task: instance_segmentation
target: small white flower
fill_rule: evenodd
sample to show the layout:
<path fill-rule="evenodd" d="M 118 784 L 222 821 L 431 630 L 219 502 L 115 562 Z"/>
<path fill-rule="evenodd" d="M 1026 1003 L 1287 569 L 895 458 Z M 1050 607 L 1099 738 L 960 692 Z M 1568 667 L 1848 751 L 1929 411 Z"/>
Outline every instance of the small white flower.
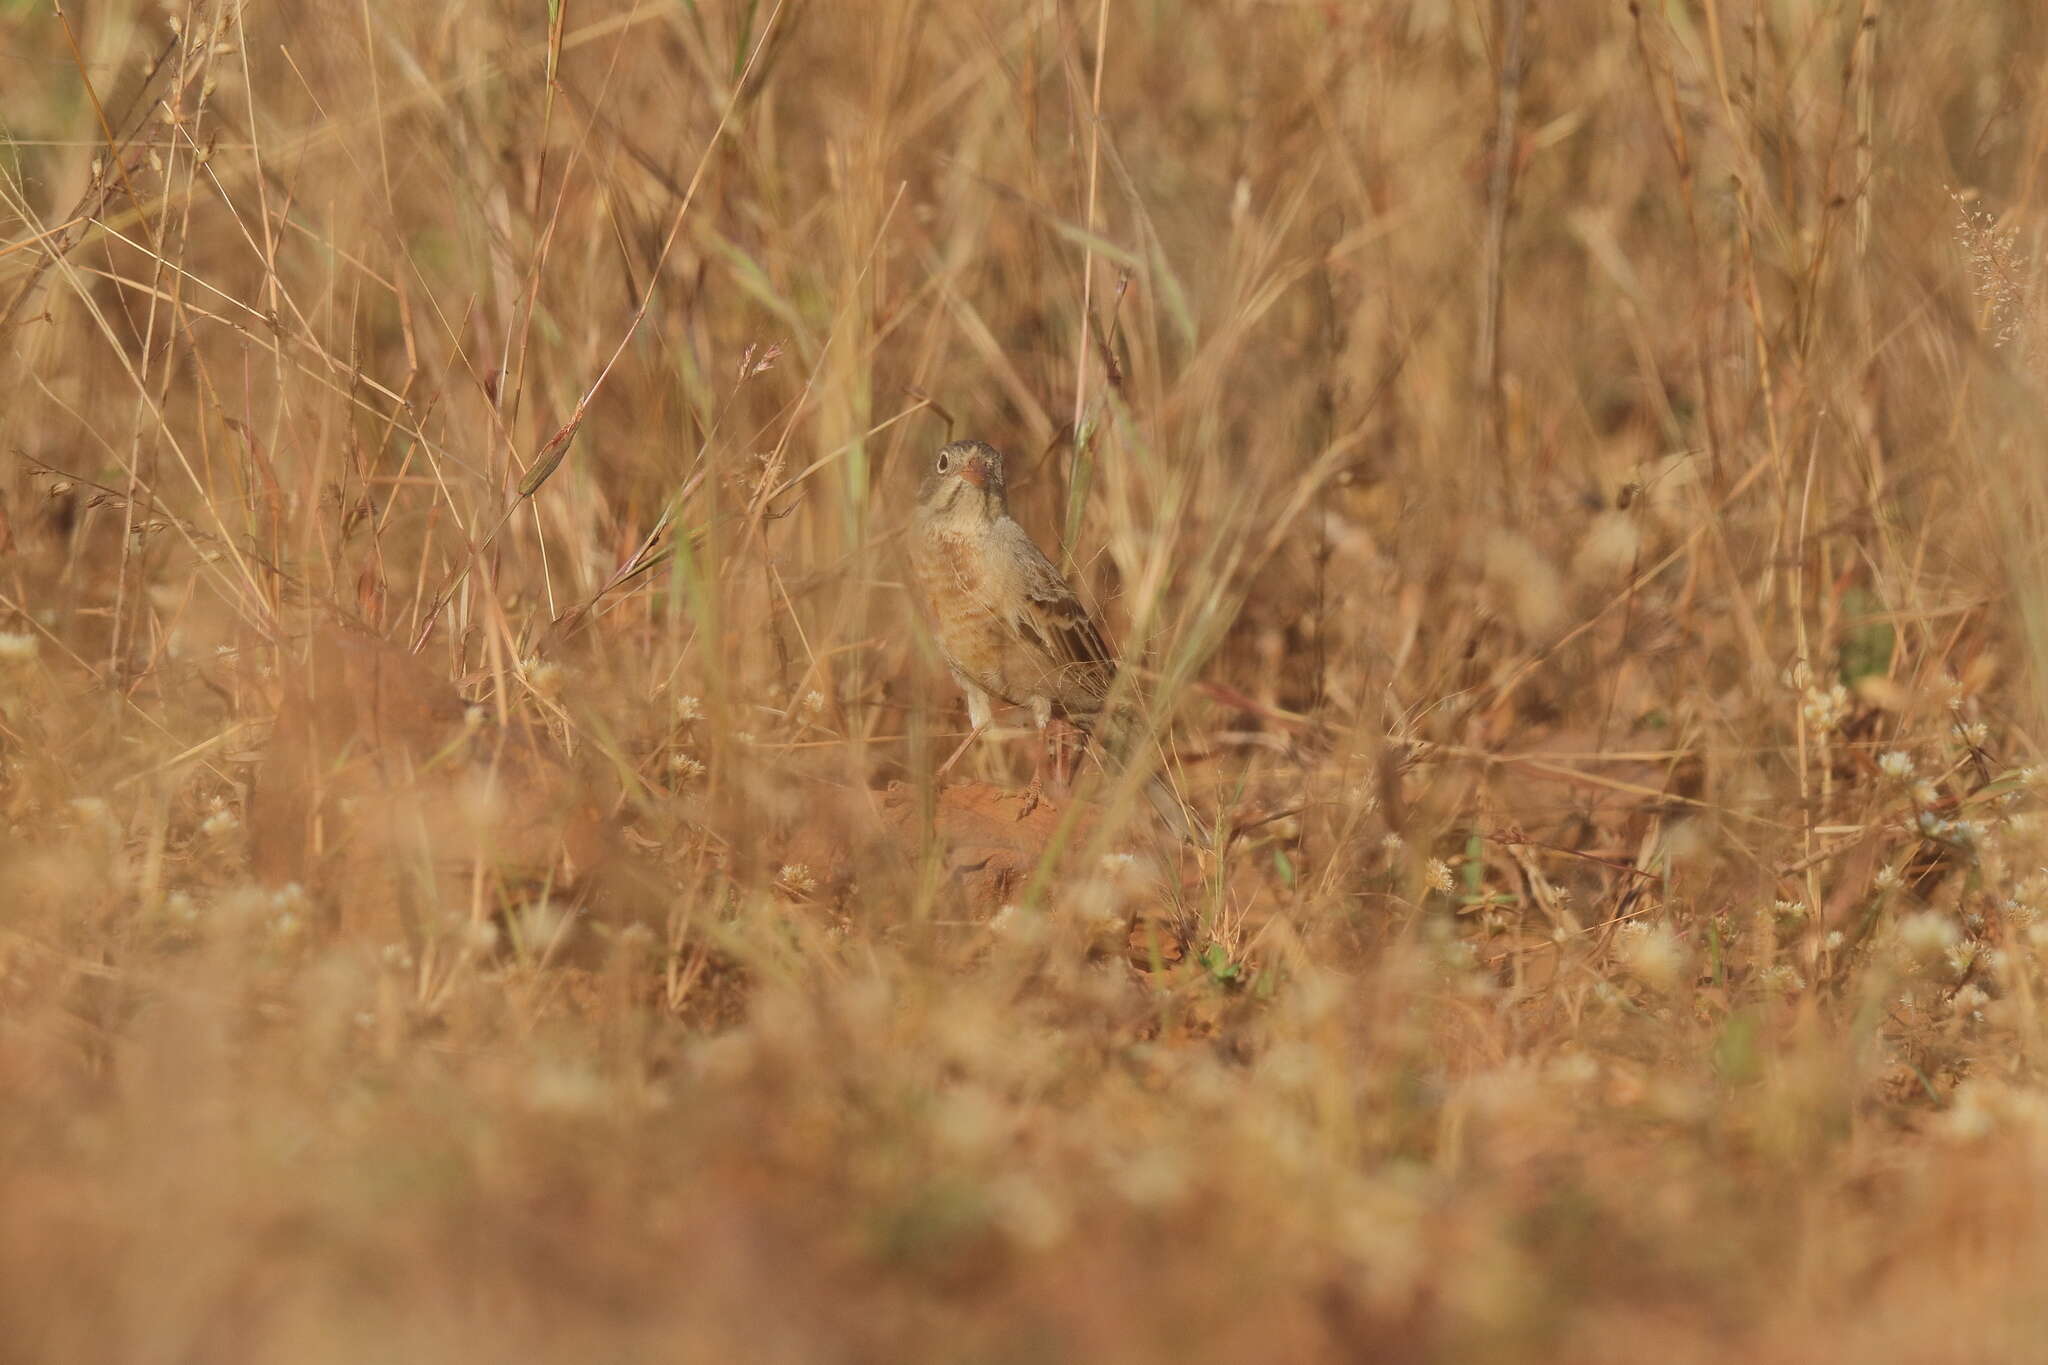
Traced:
<path fill-rule="evenodd" d="M 1929 910 L 1909 915 L 1900 920 L 1897 929 L 1898 942 L 1909 952 L 1916 956 L 1927 957 L 1944 953 L 1960 941 L 1960 930 L 1951 918 L 1939 912 Z"/>
<path fill-rule="evenodd" d="M 538 695 L 546 699 L 553 699 L 561 696 L 566 682 L 566 676 L 561 666 L 553 661 L 528 659 L 524 669 L 528 686 Z"/>
<path fill-rule="evenodd" d="M 1915 768 L 1914 760 L 1911 755 L 1903 751 L 1893 750 L 1882 754 L 1878 761 L 1879 768 L 1886 775 L 1896 780 L 1903 781 L 1912 778 Z"/>
<path fill-rule="evenodd" d="M 213 810 L 199 826 L 201 833 L 209 838 L 217 840 L 224 839 L 233 834 L 240 826 L 239 818 L 233 809 L 223 805 Z"/>
<path fill-rule="evenodd" d="M 1647 926 L 1638 921 L 1624 927 L 1624 933 L 1617 941 L 1618 951 L 1627 969 L 1646 985 L 1659 990 L 1669 990 L 1679 983 L 1686 956 L 1683 946 L 1674 932 L 1666 926 Z"/>
<path fill-rule="evenodd" d="M 1805 691 L 1802 703 L 1802 713 L 1809 727 L 1823 736 L 1836 730 L 1847 717 L 1850 710 L 1850 696 L 1845 687 L 1838 682 L 1823 690 L 1817 686 L 1809 686 Z"/>
<path fill-rule="evenodd" d="M 78 797 L 70 800 L 69 804 L 75 816 L 81 823 L 92 824 L 109 820 L 111 816 L 110 808 L 104 799 L 96 797 Z"/>
<path fill-rule="evenodd" d="M 1107 852 L 1100 857 L 1098 865 L 1103 873 L 1113 878 L 1136 870 L 1139 864 L 1135 855 L 1127 852 Z"/>
<path fill-rule="evenodd" d="M 1592 1057 L 1584 1053 L 1573 1052 L 1557 1055 L 1545 1068 L 1549 1079 L 1569 1087 L 1581 1087 L 1596 1081 L 1600 1075 L 1600 1064 Z"/>
<path fill-rule="evenodd" d="M 31 662 L 38 657 L 40 646 L 39 636 L 25 632 L 0 632 L 0 663 L 19 664 Z"/>
<path fill-rule="evenodd" d="M 530 946 L 546 945 L 558 939 L 564 930 L 573 921 L 573 915 L 563 911 L 550 899 L 542 898 L 525 906 L 518 916 L 518 926 L 521 939 Z"/>
<path fill-rule="evenodd" d="M 1455 889 L 1455 881 L 1452 868 L 1445 860 L 1433 858 L 1428 861 L 1425 877 L 1427 885 L 1433 890 L 1447 894 Z"/>
<path fill-rule="evenodd" d="M 1778 963 L 1766 968 L 1758 973 L 1758 984 L 1766 989 L 1787 992 L 1798 992 L 1806 989 L 1807 981 L 1789 964 Z"/>
<path fill-rule="evenodd" d="M 816 889 L 816 880 L 807 865 L 802 863 L 784 864 L 778 871 L 778 881 L 790 889 L 800 894 L 806 894 Z"/>

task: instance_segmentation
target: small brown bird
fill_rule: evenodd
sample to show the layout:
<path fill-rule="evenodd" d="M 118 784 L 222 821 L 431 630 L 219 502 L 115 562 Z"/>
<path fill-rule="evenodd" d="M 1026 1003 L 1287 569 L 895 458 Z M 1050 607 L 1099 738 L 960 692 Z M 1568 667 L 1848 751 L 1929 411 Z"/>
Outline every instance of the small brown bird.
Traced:
<path fill-rule="evenodd" d="M 1101 734 L 1105 760 L 1120 763 L 1136 718 L 1124 708 L 1107 709 L 1117 664 L 1108 640 L 1065 580 L 1008 511 L 1002 454 L 987 443 L 969 440 L 943 446 L 921 485 L 909 537 L 913 572 L 933 614 L 939 644 L 967 701 L 973 731 L 940 769 L 942 774 L 992 722 L 992 701 L 1030 707 L 1036 726 L 1044 732 L 1057 713 L 1084 731 Z M 1147 782 L 1147 797 L 1182 839 L 1196 842 L 1195 826 L 1156 773 Z M 1034 804 L 1042 779 L 1035 775 L 1030 790 Z"/>

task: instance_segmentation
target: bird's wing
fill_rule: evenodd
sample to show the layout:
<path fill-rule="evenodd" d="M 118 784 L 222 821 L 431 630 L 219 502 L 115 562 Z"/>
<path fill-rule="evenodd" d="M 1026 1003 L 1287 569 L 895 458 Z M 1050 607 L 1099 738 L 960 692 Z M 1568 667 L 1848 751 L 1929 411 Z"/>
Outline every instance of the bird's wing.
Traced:
<path fill-rule="evenodd" d="M 1024 640 L 1045 652 L 1074 686 L 1098 698 L 1107 694 L 1115 674 L 1116 659 L 1105 635 L 1059 572 L 1013 520 L 999 527 L 1012 563 L 1017 567 L 1021 594 L 1013 626 Z"/>

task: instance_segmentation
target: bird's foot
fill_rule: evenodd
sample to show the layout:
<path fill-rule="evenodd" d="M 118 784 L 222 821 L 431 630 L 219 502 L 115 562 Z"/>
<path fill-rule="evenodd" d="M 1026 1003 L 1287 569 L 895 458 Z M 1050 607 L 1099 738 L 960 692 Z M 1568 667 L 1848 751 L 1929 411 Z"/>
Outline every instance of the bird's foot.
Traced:
<path fill-rule="evenodd" d="M 1016 819 L 1022 822 L 1041 806 L 1050 812 L 1058 809 L 1045 794 L 1042 775 L 1035 772 L 1033 778 L 1021 794 L 1021 803 Z"/>

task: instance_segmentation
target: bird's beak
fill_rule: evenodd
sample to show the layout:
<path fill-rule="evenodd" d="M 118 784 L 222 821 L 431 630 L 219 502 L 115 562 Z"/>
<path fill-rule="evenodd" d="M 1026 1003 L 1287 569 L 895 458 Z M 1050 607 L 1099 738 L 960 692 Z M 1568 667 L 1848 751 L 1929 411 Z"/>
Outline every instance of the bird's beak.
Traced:
<path fill-rule="evenodd" d="M 989 471 L 986 461 L 978 457 L 971 457 L 962 464 L 959 474 L 960 478 L 978 489 L 986 490 Z"/>

